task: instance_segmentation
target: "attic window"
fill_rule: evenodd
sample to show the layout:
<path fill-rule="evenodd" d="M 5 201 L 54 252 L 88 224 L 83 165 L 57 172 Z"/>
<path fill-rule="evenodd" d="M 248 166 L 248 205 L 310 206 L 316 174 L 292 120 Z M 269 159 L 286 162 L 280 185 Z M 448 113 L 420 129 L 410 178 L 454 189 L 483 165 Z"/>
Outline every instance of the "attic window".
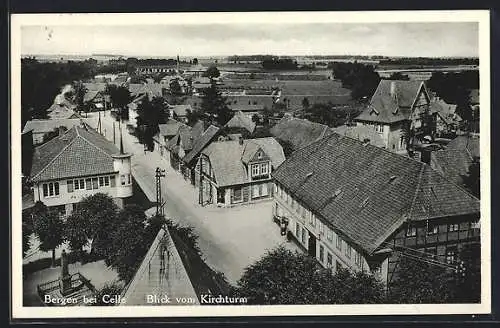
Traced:
<path fill-rule="evenodd" d="M 257 158 L 260 159 L 262 158 L 262 152 L 259 151 L 257 154 Z"/>

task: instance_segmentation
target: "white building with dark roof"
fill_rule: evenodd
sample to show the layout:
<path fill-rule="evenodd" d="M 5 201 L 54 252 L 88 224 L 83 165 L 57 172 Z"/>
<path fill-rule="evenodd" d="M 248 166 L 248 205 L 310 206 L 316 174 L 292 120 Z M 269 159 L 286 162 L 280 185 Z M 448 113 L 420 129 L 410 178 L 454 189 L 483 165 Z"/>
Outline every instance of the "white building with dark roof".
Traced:
<path fill-rule="evenodd" d="M 30 178 L 33 185 L 34 201 L 42 201 L 47 207 L 54 207 L 62 214 L 69 214 L 73 209 L 76 203 L 80 202 L 83 198 L 98 193 L 104 193 L 112 197 L 119 206 L 123 206 L 123 200 L 132 195 L 131 154 L 125 153 L 87 125 L 73 127 L 63 134 L 34 149 Z"/>

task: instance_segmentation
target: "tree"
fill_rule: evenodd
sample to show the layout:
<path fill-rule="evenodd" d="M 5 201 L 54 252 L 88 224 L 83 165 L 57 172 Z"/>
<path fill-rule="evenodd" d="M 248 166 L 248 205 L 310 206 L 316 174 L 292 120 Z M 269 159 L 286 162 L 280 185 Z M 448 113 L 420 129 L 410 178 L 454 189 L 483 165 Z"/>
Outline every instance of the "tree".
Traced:
<path fill-rule="evenodd" d="M 131 99 L 130 91 L 126 87 L 122 86 L 118 86 L 113 84 L 107 84 L 106 87 L 105 93 L 109 95 L 113 107 L 119 110 L 119 120 L 128 119 L 128 110 L 127 105 L 130 103 Z"/>
<path fill-rule="evenodd" d="M 44 251 L 52 250 L 52 267 L 55 267 L 55 249 L 63 243 L 64 239 L 64 223 L 62 219 L 56 211 L 48 210 L 40 212 L 36 211 L 33 217 L 34 230 L 40 242 L 39 250 Z"/>
<path fill-rule="evenodd" d="M 72 99 L 73 103 L 77 105 L 78 111 L 85 110 L 85 112 L 88 112 L 89 107 L 88 106 L 84 106 L 84 99 L 85 95 L 88 91 L 88 90 L 85 86 L 82 81 L 74 81 L 71 86 L 72 88 Z"/>
<path fill-rule="evenodd" d="M 251 118 L 254 123 L 259 124 L 260 122 L 260 116 L 257 114 L 253 114 Z"/>
<path fill-rule="evenodd" d="M 466 303 L 477 303 L 481 301 L 481 252 L 479 243 L 464 245 L 459 255 L 460 268 L 457 273 L 458 275 L 456 290 L 455 301 Z"/>
<path fill-rule="evenodd" d="M 91 304 L 94 306 L 113 306 L 117 305 L 116 303 L 106 302 L 104 302 L 104 296 L 108 296 L 121 295 L 121 293 L 123 289 L 123 284 L 118 282 L 114 282 L 112 283 L 106 283 L 102 288 L 98 290 L 95 296 L 96 300 L 96 302 Z"/>
<path fill-rule="evenodd" d="M 221 126 L 223 126 L 232 118 L 233 114 L 231 110 L 229 109 L 226 98 L 222 96 L 222 94 L 213 80 L 210 87 L 206 88 L 202 91 L 202 96 L 201 109 L 203 113 L 209 120 L 213 122 L 217 122 Z"/>
<path fill-rule="evenodd" d="M 189 126 L 193 126 L 201 119 L 203 115 L 197 110 L 191 110 L 187 109 L 186 111 L 186 115 L 187 123 Z M 174 114 L 175 116 L 175 113 Z"/>
<path fill-rule="evenodd" d="M 197 58 L 193 58 L 192 62 L 194 66 L 195 65 L 198 65 L 198 59 Z"/>
<path fill-rule="evenodd" d="M 30 238 L 34 231 L 33 230 L 32 209 L 22 210 L 22 241 L 23 257 L 26 256 L 26 255 L 30 248 L 31 247 Z"/>
<path fill-rule="evenodd" d="M 168 120 L 169 112 L 165 111 L 166 103 L 164 97 L 155 97 L 151 100 L 147 97 L 145 97 L 138 106 L 137 111 L 138 115 L 137 119 L 137 123 L 139 142 L 147 146 L 150 151 L 154 148 L 153 138 L 159 131 L 159 124 L 164 124 Z"/>
<path fill-rule="evenodd" d="M 472 162 L 469 168 L 467 175 L 462 176 L 463 181 L 465 188 L 471 192 L 472 194 L 478 198 L 480 198 L 480 161 L 478 157 L 474 157 Z"/>
<path fill-rule="evenodd" d="M 170 82 L 169 87 L 170 93 L 174 96 L 179 96 L 183 95 L 182 88 L 178 80 L 179 79 L 174 79 Z"/>
<path fill-rule="evenodd" d="M 107 265 L 112 267 L 117 271 L 120 278 L 127 283 L 133 277 L 139 266 L 150 245 L 147 240 L 145 232 L 145 227 L 146 217 L 142 209 L 135 205 L 128 205 L 118 213 L 117 226 L 112 230 L 108 231 L 108 238 L 110 242 L 110 246 L 106 254 L 105 261 Z"/>
<path fill-rule="evenodd" d="M 65 230 L 72 249 L 76 250 L 80 250 L 85 246 L 90 245 L 91 253 L 95 253 L 99 255 L 104 255 L 109 245 L 109 232 L 113 230 L 116 224 L 116 215 L 118 208 L 111 197 L 103 193 L 96 193 L 96 194 L 83 198 L 71 215 L 68 217 Z"/>
<path fill-rule="evenodd" d="M 304 97 L 302 101 L 302 104 L 304 111 L 307 111 L 310 105 L 309 101 L 307 97 Z"/>
<path fill-rule="evenodd" d="M 384 286 L 372 276 L 366 273 L 353 273 L 341 269 L 335 274 L 329 269 L 323 268 L 315 259 L 305 254 L 295 253 L 281 246 L 270 251 L 259 260 L 245 269 L 242 277 L 237 283 L 236 294 L 247 297 L 249 304 L 324 304 L 379 303 L 384 300 Z"/>
<path fill-rule="evenodd" d="M 217 78 L 220 76 L 220 72 L 219 71 L 215 65 L 211 65 L 203 74 L 204 77 L 209 77 L 211 81 L 212 80 L 215 78 Z"/>
<path fill-rule="evenodd" d="M 333 65 L 333 73 L 336 79 L 340 79 L 344 87 L 351 89 L 351 98 L 355 100 L 366 101 L 372 96 L 379 83 L 380 78 L 377 72 L 375 72 L 374 67 L 370 65 L 366 65 L 358 63 L 345 63 L 335 62 Z"/>
<path fill-rule="evenodd" d="M 397 275 L 389 285 L 389 301 L 400 304 L 415 304 L 438 303 L 446 303 L 452 300 L 454 291 L 452 282 L 453 280 L 452 272 L 440 265 L 433 264 L 428 261 L 415 259 L 405 256 L 400 256 L 398 264 Z"/>

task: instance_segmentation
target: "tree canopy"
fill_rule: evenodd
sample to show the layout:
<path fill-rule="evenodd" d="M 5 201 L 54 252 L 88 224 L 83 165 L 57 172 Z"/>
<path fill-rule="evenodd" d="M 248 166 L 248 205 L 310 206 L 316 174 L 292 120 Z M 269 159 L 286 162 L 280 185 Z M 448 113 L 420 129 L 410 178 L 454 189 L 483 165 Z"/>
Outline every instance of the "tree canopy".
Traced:
<path fill-rule="evenodd" d="M 39 249 L 42 251 L 52 251 L 52 266 L 55 266 L 55 249 L 64 242 L 64 223 L 58 212 L 50 210 L 43 205 L 34 205 L 38 207 L 33 212 L 33 221 L 34 231 L 38 237 L 40 244 Z"/>
<path fill-rule="evenodd" d="M 351 97 L 355 100 L 367 100 L 372 96 L 379 83 L 380 78 L 377 72 L 375 72 L 374 67 L 370 65 L 366 65 L 354 62 L 355 63 L 349 63 L 335 62 L 333 65 L 333 73 L 336 79 L 340 79 L 344 87 L 351 89 Z"/>
<path fill-rule="evenodd" d="M 220 76 L 220 72 L 215 65 L 211 65 L 203 74 L 203 76 L 208 77 L 211 79 L 217 78 Z"/>
<path fill-rule="evenodd" d="M 270 251 L 258 261 L 246 268 L 243 275 L 236 285 L 236 294 L 247 297 L 249 304 L 346 304 L 379 303 L 384 300 L 384 287 L 374 277 L 363 272 L 354 273 L 341 269 L 335 273 L 328 269 L 323 268 L 315 259 L 305 254 L 295 253 L 283 247 L 279 247 Z"/>
<path fill-rule="evenodd" d="M 113 107 L 119 109 L 119 119 L 128 119 L 128 110 L 127 105 L 131 102 L 131 97 L 129 89 L 123 86 L 119 86 L 114 84 L 107 84 L 106 87 L 105 93 L 108 94 Z"/>
<path fill-rule="evenodd" d="M 150 101 L 148 97 L 145 97 L 138 106 L 137 111 L 138 115 L 137 120 L 137 133 L 139 142 L 147 146 L 150 151 L 154 148 L 153 138 L 159 131 L 159 124 L 162 124 L 166 123 L 169 117 L 169 112 L 165 110 L 168 105 L 163 97 L 153 97 Z"/>
<path fill-rule="evenodd" d="M 210 121 L 218 123 L 221 126 L 225 125 L 232 117 L 234 115 L 228 106 L 226 98 L 222 96 L 222 94 L 214 81 L 212 81 L 210 87 L 203 89 L 202 96 L 201 109 L 203 113 Z"/>

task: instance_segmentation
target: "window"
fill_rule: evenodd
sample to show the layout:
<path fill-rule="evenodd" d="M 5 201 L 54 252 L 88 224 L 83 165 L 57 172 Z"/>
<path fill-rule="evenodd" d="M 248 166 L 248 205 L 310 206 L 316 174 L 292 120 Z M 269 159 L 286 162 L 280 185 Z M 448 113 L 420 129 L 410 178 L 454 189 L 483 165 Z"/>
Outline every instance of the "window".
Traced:
<path fill-rule="evenodd" d="M 457 247 L 455 246 L 451 246 L 446 248 L 446 261 L 448 264 L 452 264 L 456 261 Z"/>
<path fill-rule="evenodd" d="M 251 167 L 251 173 L 252 177 L 254 176 L 258 176 L 259 174 L 259 164 L 252 164 Z"/>
<path fill-rule="evenodd" d="M 407 228 L 406 235 L 407 237 L 411 237 L 416 236 L 416 227 L 412 226 L 414 225 L 409 225 Z"/>
<path fill-rule="evenodd" d="M 352 248 L 349 244 L 345 243 L 346 245 L 345 251 L 345 255 L 349 258 L 351 258 L 352 254 Z"/>
<path fill-rule="evenodd" d="M 363 260 L 362 254 L 358 252 L 355 251 L 355 264 L 359 266 L 362 266 Z"/>
<path fill-rule="evenodd" d="M 327 239 L 330 241 L 334 240 L 333 239 L 333 232 L 329 227 L 327 230 Z"/>
<path fill-rule="evenodd" d="M 102 186 L 100 187 L 104 186 L 104 177 L 99 177 L 99 186 Z"/>
<path fill-rule="evenodd" d="M 333 261 L 332 254 L 328 252 L 327 255 L 327 267 L 330 268 L 332 267 Z"/>
<path fill-rule="evenodd" d="M 261 185 L 261 196 L 268 196 L 269 194 L 268 188 L 268 184 L 266 183 L 265 183 Z"/>
<path fill-rule="evenodd" d="M 476 221 L 478 222 L 471 222 L 470 224 L 470 228 L 473 229 L 480 229 L 480 221 Z"/>
<path fill-rule="evenodd" d="M 86 190 L 90 190 L 92 189 L 91 180 L 92 179 L 88 178 L 86 179 L 85 180 Z"/>
<path fill-rule="evenodd" d="M 449 224 L 448 227 L 448 231 L 450 232 L 454 232 L 459 230 L 459 224 Z"/>
<path fill-rule="evenodd" d="M 83 179 L 81 179 L 79 180 L 80 184 L 80 188 L 78 189 L 83 190 L 85 189 L 85 180 Z"/>
<path fill-rule="evenodd" d="M 319 222 L 319 231 L 320 233 L 324 233 L 324 225 L 320 220 Z"/>
<path fill-rule="evenodd" d="M 92 178 L 92 189 L 97 189 L 99 188 L 98 183 L 98 178 Z"/>
<path fill-rule="evenodd" d="M 242 187 L 235 187 L 233 190 L 233 201 L 237 202 L 238 201 L 242 201 Z"/>
<path fill-rule="evenodd" d="M 109 176 L 105 176 L 104 179 L 104 184 L 105 186 L 109 186 L 110 185 Z"/>
<path fill-rule="evenodd" d="M 298 222 L 296 222 L 296 227 L 295 234 L 298 240 L 302 239 L 300 237 L 301 228 Z"/>
<path fill-rule="evenodd" d="M 110 185 L 111 187 L 115 187 L 116 185 L 115 176 L 110 176 Z"/>
<path fill-rule="evenodd" d="M 323 245 L 320 245 L 319 248 L 319 259 L 322 264 L 324 261 L 324 249 Z"/>
<path fill-rule="evenodd" d="M 379 124 L 375 124 L 375 128 L 376 132 L 382 133 L 383 131 L 383 125 Z"/>
<path fill-rule="evenodd" d="M 127 182 L 130 186 L 131 182 L 131 174 L 128 174 L 128 178 Z"/>
<path fill-rule="evenodd" d="M 274 193 L 277 193 L 278 191 L 278 187 L 275 183 L 274 185 Z"/>
<path fill-rule="evenodd" d="M 121 181 L 121 185 L 125 185 L 126 183 L 126 179 L 125 175 L 120 175 Z"/>
<path fill-rule="evenodd" d="M 311 213 L 310 218 L 310 222 L 311 226 L 313 226 L 314 227 L 316 223 L 316 217 L 314 213 Z"/>
<path fill-rule="evenodd" d="M 438 225 L 431 223 L 428 220 L 427 222 L 427 233 L 428 235 L 437 234 L 438 232 Z"/>
<path fill-rule="evenodd" d="M 268 173 L 268 163 L 261 163 L 260 166 L 260 174 L 263 175 L 269 174 Z"/>
<path fill-rule="evenodd" d="M 304 245 L 306 242 L 307 230 L 304 228 L 302 228 L 302 233 L 301 240 Z"/>
<path fill-rule="evenodd" d="M 437 254 L 437 247 L 430 247 L 425 249 L 425 254 L 426 252 L 428 257 L 429 256 L 431 258 L 435 258 Z"/>
<path fill-rule="evenodd" d="M 338 248 L 341 252 L 342 248 L 342 239 L 339 235 L 338 237 L 337 235 L 336 244 L 337 250 Z"/>
<path fill-rule="evenodd" d="M 67 180 L 67 192 L 70 193 L 74 191 L 73 182 L 73 180 Z"/>
<path fill-rule="evenodd" d="M 46 197 L 51 197 L 58 196 L 59 194 L 59 183 L 57 182 L 51 182 L 49 183 L 44 183 L 42 187 L 43 189 L 43 196 Z"/>

